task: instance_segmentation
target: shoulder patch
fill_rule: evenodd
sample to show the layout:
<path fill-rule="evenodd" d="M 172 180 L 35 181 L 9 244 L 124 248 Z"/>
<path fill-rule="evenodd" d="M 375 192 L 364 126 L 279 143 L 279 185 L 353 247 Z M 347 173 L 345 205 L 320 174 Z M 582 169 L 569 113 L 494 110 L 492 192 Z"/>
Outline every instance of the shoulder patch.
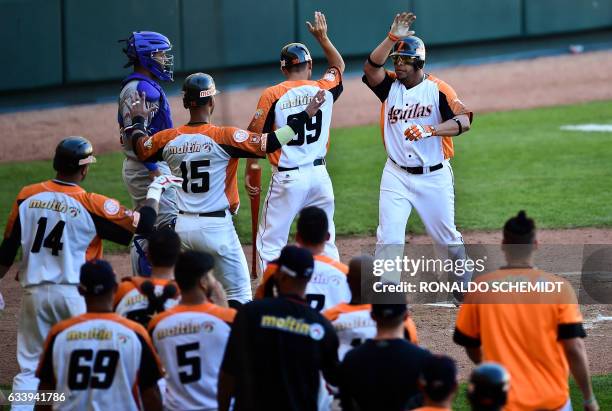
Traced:
<path fill-rule="evenodd" d="M 326 73 L 323 78 L 328 81 L 335 81 L 336 77 L 336 69 L 332 68 L 326 72 Z"/>
<path fill-rule="evenodd" d="M 254 119 L 259 119 L 263 114 L 263 109 L 259 108 L 261 109 L 257 109 L 254 115 Z"/>
<path fill-rule="evenodd" d="M 143 146 L 147 149 L 151 149 L 153 144 L 153 139 L 154 138 L 150 137 L 143 143 Z"/>
<path fill-rule="evenodd" d="M 152 85 L 145 81 L 139 81 L 137 86 L 137 90 L 139 93 L 143 93 L 142 92 L 146 93 L 146 100 L 150 102 L 158 101 L 160 99 L 160 95 L 159 91 L 152 86 Z"/>
<path fill-rule="evenodd" d="M 104 203 L 103 208 L 104 206 L 104 211 L 109 215 L 115 215 L 119 212 L 120 208 L 120 206 L 117 200 L 111 199 L 107 199 Z"/>
<path fill-rule="evenodd" d="M 246 141 L 249 138 L 249 134 L 245 130 L 239 129 L 234 132 L 233 137 L 234 141 L 238 142 L 236 143 L 241 143 Z"/>

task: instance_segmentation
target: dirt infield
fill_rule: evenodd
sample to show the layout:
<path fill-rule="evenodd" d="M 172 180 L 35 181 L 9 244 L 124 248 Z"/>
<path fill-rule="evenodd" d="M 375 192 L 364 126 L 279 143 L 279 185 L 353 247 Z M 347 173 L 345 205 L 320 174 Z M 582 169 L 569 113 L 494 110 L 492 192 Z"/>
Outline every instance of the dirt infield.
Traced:
<path fill-rule="evenodd" d="M 433 73 L 453 85 L 464 101 L 477 112 L 496 111 L 592 101 L 612 98 L 612 52 L 599 52 L 539 59 L 437 70 Z M 3 132 L 0 138 L 0 162 L 50 158 L 54 146 L 64 136 L 79 134 L 92 139 L 97 152 L 115 151 L 118 147 L 115 103 L 73 106 L 59 109 L 14 113 L 0 115 L 0 128 Z M 444 352 L 453 356 L 459 361 L 463 378 L 469 368 L 467 357 L 451 340 L 456 309 L 416 306 L 412 309 L 422 344 L 436 352 Z M 3 343 L 0 355 L 0 384 L 9 384 L 17 369 L 15 357 L 16 347 L 16 325 L 21 294 L 18 284 L 11 280 L 16 270 L 15 266 L 0 285 L 8 307 L 0 315 L 0 339 Z M 345 91 L 335 108 L 333 125 L 337 127 L 374 123 L 378 122 L 379 102 L 357 77 L 345 79 Z M 582 308 L 590 336 L 586 341 L 593 373 L 612 373 L 612 356 L 607 348 L 612 346 L 612 322 L 597 322 L 598 315 L 612 315 L 612 306 L 589 306 Z M 246 126 L 256 105 L 261 89 L 222 93 L 217 102 L 216 123 Z M 542 230 L 539 234 L 540 242 L 550 244 L 612 244 L 612 230 L 600 229 L 576 229 L 572 230 Z M 364 246 L 373 244 L 374 239 L 366 237 L 346 237 L 337 239 L 344 262 L 360 252 Z M 472 244 L 495 244 L 500 242 L 500 234 L 487 232 L 464 233 L 466 242 Z M 125 274 L 129 271 L 127 255 L 109 255 L 118 273 Z M 186 121 L 186 113 L 177 97 L 172 97 L 171 102 L 176 124 Z M 412 243 L 427 243 L 428 239 L 422 236 L 410 238 Z"/>
<path fill-rule="evenodd" d="M 575 103 L 612 98 L 612 52 L 595 52 L 590 53 L 472 66 L 436 70 L 432 73 L 451 84 L 465 103 L 476 112 L 496 111 Z M 50 158 L 52 150 L 61 138 L 70 135 L 83 135 L 91 139 L 98 153 L 118 150 L 119 145 L 116 117 L 116 104 L 81 105 L 49 110 L 13 113 L 0 115 L 0 128 L 3 132 L 0 138 L 0 162 Z M 333 120 L 333 127 L 378 123 L 380 102 L 361 82 L 360 78 L 353 77 L 345 80 L 345 91 L 335 106 Z M 221 94 L 217 100 L 215 123 L 246 127 L 253 113 L 262 89 L 251 89 Z M 172 114 L 177 125 L 186 122 L 187 116 L 179 97 L 171 97 Z"/>

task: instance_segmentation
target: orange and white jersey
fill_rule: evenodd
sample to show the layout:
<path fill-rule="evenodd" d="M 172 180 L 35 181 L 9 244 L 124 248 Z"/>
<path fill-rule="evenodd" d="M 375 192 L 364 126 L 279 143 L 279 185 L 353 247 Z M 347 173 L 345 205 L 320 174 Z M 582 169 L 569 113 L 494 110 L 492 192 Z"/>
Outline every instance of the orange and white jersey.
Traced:
<path fill-rule="evenodd" d="M 315 264 L 312 276 L 306 287 L 306 300 L 312 308 L 318 311 L 323 311 L 343 302 L 347 302 L 351 300 L 351 295 L 346 276 L 348 272 L 348 266 L 331 258 L 324 255 L 314 255 Z M 269 281 L 277 270 L 277 264 L 273 261 L 267 267 L 264 273 L 262 281 L 258 287 L 255 294 L 255 299 L 261 299 L 272 294 L 273 281 Z"/>
<path fill-rule="evenodd" d="M 352 305 L 347 303 L 341 303 L 323 312 L 323 314 L 332 324 L 339 338 L 339 359 L 342 360 L 348 351 L 363 343 L 365 340 L 374 338 L 376 335 L 376 324 L 370 315 L 371 311 L 371 304 Z M 404 323 L 405 329 L 405 338 L 414 344 L 418 344 L 418 338 L 415 324 L 411 317 L 408 317 Z"/>
<path fill-rule="evenodd" d="M 230 308 L 223 308 L 208 302 L 200 305 L 178 305 L 154 317 L 149 324 L 149 330 L 152 336 L 153 342 L 166 369 L 166 391 L 164 395 L 164 408 L 168 410 L 214 410 L 218 409 L 217 398 L 217 387 L 218 375 L 230 331 L 230 326 L 237 312 Z"/>
<path fill-rule="evenodd" d="M 430 74 L 426 74 L 422 82 L 411 88 L 406 88 L 396 77 L 394 72 L 387 71 L 384 80 L 376 86 L 370 86 L 364 76 L 364 81 L 372 90 L 382 102 L 380 123 L 383 140 L 388 156 L 398 165 L 408 167 L 414 167 L 433 166 L 453 157 L 454 153 L 453 141 L 451 137 L 433 136 L 416 141 L 407 140 L 404 133 L 410 124 L 427 125 L 436 125 L 448 120 L 457 115 L 468 114 L 472 120 L 472 112 L 467 109 L 451 86 Z"/>
<path fill-rule="evenodd" d="M 102 239 L 106 239 L 126 245 L 130 242 L 136 226 L 134 217 L 139 215 L 120 205 L 118 201 L 98 194 L 88 193 L 77 185 L 56 180 L 51 180 L 24 187 L 18 195 L 12 209 L 5 232 L 5 241 L 22 247 L 23 258 L 19 276 L 20 283 L 24 287 L 46 283 L 79 285 L 79 269 L 86 260 L 102 257 Z M 3 257 L 2 264 L 10 265 L 18 248 L 14 247 L 10 256 Z"/>
<path fill-rule="evenodd" d="M 149 302 L 148 297 L 141 292 L 141 287 L 143 283 L 148 281 L 152 283 L 154 287 L 154 292 L 157 297 L 161 296 L 166 286 L 170 284 L 174 285 L 176 292 L 173 296 L 167 299 L 164 305 L 166 310 L 173 307 L 179 303 L 180 296 L 178 292 L 178 287 L 172 280 L 164 279 L 135 276 L 135 277 L 124 278 L 119 285 L 114 301 L 115 312 L 124 317 L 132 319 L 131 313 L 142 311 L 147 309 Z"/>
<path fill-rule="evenodd" d="M 260 98 L 256 111 L 248 129 L 257 133 L 269 133 L 286 125 L 289 118 L 303 111 L 320 89 L 326 90 L 326 100 L 317 113 L 304 125 L 304 130 L 297 134 L 293 140 L 268 156 L 270 163 L 274 166 L 289 168 L 312 165 L 315 160 L 325 157 L 330 143 L 329 132 L 331 124 L 333 105 L 342 92 L 342 75 L 339 69 L 330 66 L 319 80 L 305 80 L 285 81 L 275 86 L 267 88 Z"/>
<path fill-rule="evenodd" d="M 141 409 L 140 392 L 156 384 L 163 374 L 161 365 L 152 345 L 149 335 L 143 327 L 114 313 L 87 313 L 58 323 L 51 330 L 47 338 L 36 376 L 44 382 L 55 382 L 55 391 L 66 393 L 66 401 L 54 405 L 55 410 L 100 410 L 129 411 Z"/>
<path fill-rule="evenodd" d="M 141 138 L 135 148 L 140 160 L 161 160 L 166 161 L 173 175 L 183 178 L 182 190 L 178 190 L 178 210 L 188 213 L 206 213 L 229 209 L 234 214 L 239 206 L 239 197 L 237 183 L 238 158 L 265 157 L 266 141 L 260 134 L 252 133 L 233 127 L 222 127 L 209 124 L 198 125 L 185 125 L 177 128 L 164 130 L 148 138 Z"/>

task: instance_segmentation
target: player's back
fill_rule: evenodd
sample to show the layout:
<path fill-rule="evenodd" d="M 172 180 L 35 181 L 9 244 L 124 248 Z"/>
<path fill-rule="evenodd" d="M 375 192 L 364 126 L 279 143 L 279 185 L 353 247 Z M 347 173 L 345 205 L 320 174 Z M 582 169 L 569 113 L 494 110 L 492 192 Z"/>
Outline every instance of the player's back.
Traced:
<path fill-rule="evenodd" d="M 152 278 L 136 276 L 123 279 L 115 295 L 114 304 L 115 311 L 122 316 L 137 322 L 145 326 L 148 321 L 142 321 L 148 316 L 149 299 L 143 290 L 143 285 L 147 282 L 151 283 L 152 287 L 152 291 L 155 297 L 164 299 L 163 308 L 168 309 L 178 304 L 180 296 L 178 292 L 178 288 L 174 281 L 168 279 Z"/>
<path fill-rule="evenodd" d="M 24 187 L 17 196 L 16 207 L 11 214 L 6 230 L 7 236 L 18 224 L 20 231 L 20 238 L 23 254 L 22 268 L 19 277 L 22 287 L 44 283 L 65 284 L 79 284 L 79 268 L 86 260 L 102 257 L 102 244 L 98 234 L 106 230 L 115 232 L 117 241 L 127 244 L 131 238 L 132 212 L 125 209 L 115 200 L 99 195 L 87 192 L 77 185 L 51 180 Z"/>
<path fill-rule="evenodd" d="M 141 326 L 114 313 L 88 313 L 61 322 L 52 328 L 45 345 L 45 349 L 38 372 L 39 377 L 48 381 L 51 374 L 56 383 L 55 390 L 66 394 L 66 400 L 56 405 L 58 410 L 111 410 L 115 411 L 132 410 L 139 410 L 142 402 L 140 396 L 140 387 L 153 385 L 160 377 L 160 366 L 146 331 Z"/>
<path fill-rule="evenodd" d="M 323 312 L 323 314 L 332 324 L 338 336 L 339 342 L 339 357 L 341 361 L 348 351 L 362 344 L 367 340 L 375 337 L 377 332 L 376 325 L 370 314 L 372 308 L 371 304 L 351 304 L 343 302 Z M 404 321 L 404 334 L 405 338 L 414 344 L 418 344 L 418 338 L 415 324 L 410 316 Z"/>
<path fill-rule="evenodd" d="M 342 79 L 339 70 L 332 67 L 327 70 L 322 78 L 318 80 L 288 80 L 267 89 L 263 93 L 257 110 L 249 128 L 250 131 L 265 133 L 271 132 L 286 125 L 288 120 L 305 109 L 320 88 L 326 91 L 326 100 L 318 111 L 306 124 L 303 130 L 298 133 L 288 144 L 268 156 L 272 165 L 289 168 L 311 165 L 317 160 L 325 157 L 329 144 L 330 129 L 334 102 L 342 92 Z"/>
<path fill-rule="evenodd" d="M 170 167 L 172 174 L 183 178 L 182 190 L 178 196 L 178 207 L 180 211 L 188 213 L 208 213 L 229 209 L 233 212 L 238 208 L 239 200 L 236 175 L 238 163 L 236 151 L 243 151 L 235 146 L 249 141 L 249 134 L 243 130 L 216 126 L 209 123 L 195 127 L 186 125 L 167 132 L 174 135 L 172 139 L 168 141 L 163 150 L 163 157 Z M 228 139 L 228 129 L 233 130 L 230 134 L 233 141 L 231 145 L 223 143 Z M 243 152 L 245 157 L 249 153 Z"/>
<path fill-rule="evenodd" d="M 166 377 L 167 389 L 164 398 L 164 407 L 169 410 L 217 410 L 217 385 L 218 375 L 230 330 L 230 325 L 236 313 L 233 309 L 219 307 L 209 303 L 194 306 L 178 305 L 153 318 L 149 327 L 154 344 L 167 371 Z"/>
<path fill-rule="evenodd" d="M 323 311 L 343 302 L 348 302 L 352 299 L 346 276 L 348 272 L 348 266 L 327 256 L 321 255 L 317 255 L 313 257 L 315 261 L 314 270 L 312 276 L 306 287 L 306 298 L 311 307 L 318 311 Z"/>

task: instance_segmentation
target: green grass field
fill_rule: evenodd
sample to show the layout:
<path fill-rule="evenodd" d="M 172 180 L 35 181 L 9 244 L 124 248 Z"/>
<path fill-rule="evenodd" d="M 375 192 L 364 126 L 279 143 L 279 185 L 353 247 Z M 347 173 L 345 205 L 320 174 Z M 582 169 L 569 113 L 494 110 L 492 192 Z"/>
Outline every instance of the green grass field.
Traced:
<path fill-rule="evenodd" d="M 612 134 L 560 131 L 559 126 L 566 124 L 612 122 L 610 102 L 595 102 L 586 104 L 486 114 L 476 117 L 472 130 L 456 139 L 456 154 L 453 164 L 456 187 L 456 223 L 461 230 L 499 229 L 507 218 L 524 207 L 542 227 L 555 228 L 593 226 L 612 226 L 612 191 L 609 187 L 612 176 L 612 168 L 609 164 L 612 153 Z M 366 235 L 375 233 L 378 217 L 378 188 L 385 157 L 378 126 L 365 126 L 332 130 L 332 143 L 328 159 L 328 168 L 334 184 L 336 200 L 336 226 L 338 235 Z M 3 228 L 12 201 L 21 186 L 54 176 L 49 160 L 23 163 L 0 164 L 0 223 Z M 121 153 L 100 155 L 84 184 L 86 189 L 114 197 L 129 205 L 129 200 L 121 178 Z M 244 163 L 240 165 L 239 182 L 243 208 L 235 220 L 242 242 L 250 242 L 250 216 L 248 200 L 242 188 Z M 419 233 L 424 229 L 414 212 L 409 223 L 409 231 Z M 269 167 L 264 167 L 263 182 L 269 181 Z M 106 250 L 115 251 L 121 249 L 111 244 Z"/>

